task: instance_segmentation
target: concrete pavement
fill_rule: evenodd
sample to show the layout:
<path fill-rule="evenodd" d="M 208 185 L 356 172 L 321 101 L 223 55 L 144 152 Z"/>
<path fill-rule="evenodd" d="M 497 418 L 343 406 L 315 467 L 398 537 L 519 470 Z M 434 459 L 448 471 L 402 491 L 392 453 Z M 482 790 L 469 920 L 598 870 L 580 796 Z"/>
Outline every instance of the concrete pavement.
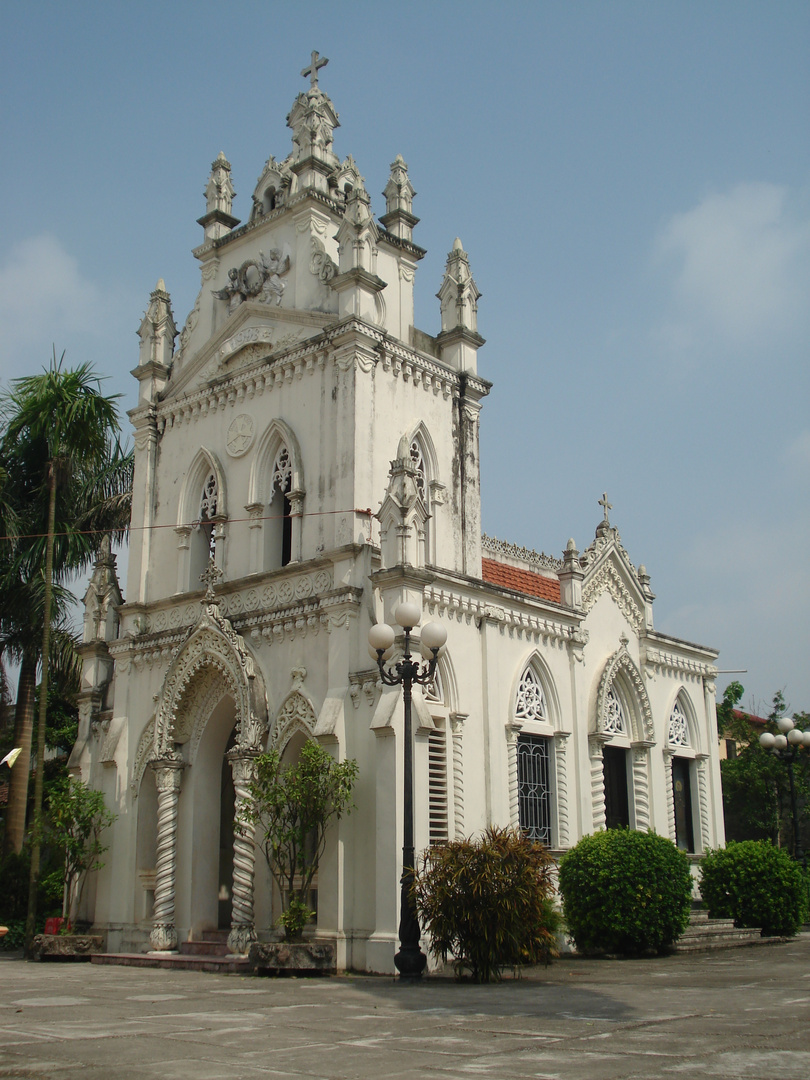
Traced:
<path fill-rule="evenodd" d="M 744 1077 L 748 1080 L 808 1080 L 810 1072 L 810 933 L 785 944 L 634 961 L 562 960 L 521 980 L 480 987 L 432 977 L 413 987 L 385 978 L 357 977 L 276 980 L 81 964 L 35 963 L 0 958 L 0 1078 L 63 1080 L 222 1080 L 348 1080 L 354 1078 L 457 1080 L 491 1076 L 503 1080 L 602 1080 L 673 1077 Z"/>

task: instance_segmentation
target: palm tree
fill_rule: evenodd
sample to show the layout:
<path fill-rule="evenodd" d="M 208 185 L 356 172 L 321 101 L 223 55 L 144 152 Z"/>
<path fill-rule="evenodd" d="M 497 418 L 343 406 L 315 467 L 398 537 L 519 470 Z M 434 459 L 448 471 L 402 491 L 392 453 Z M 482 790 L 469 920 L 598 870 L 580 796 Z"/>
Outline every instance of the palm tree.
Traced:
<path fill-rule="evenodd" d="M 7 452 L 3 457 L 19 459 L 20 447 L 41 461 L 41 468 L 35 490 L 47 498 L 47 523 L 44 530 L 44 588 L 40 655 L 41 669 L 34 804 L 35 818 L 41 814 L 42 807 L 46 720 L 53 597 L 55 548 L 64 549 L 66 566 L 71 542 L 79 539 L 78 534 L 56 537 L 57 493 L 89 489 L 95 468 L 110 459 L 110 435 L 120 430 L 115 397 L 105 397 L 101 392 L 100 380 L 87 363 L 70 370 L 63 369 L 64 352 L 57 362 L 55 351 L 52 363 L 42 374 L 16 379 L 3 405 L 3 411 L 7 421 L 3 444 Z M 29 950 L 35 927 L 37 889 L 40 865 L 40 844 L 36 835 L 32 844 L 26 943 Z M 32 543 L 28 549 L 29 569 L 41 568 L 41 544 Z"/>

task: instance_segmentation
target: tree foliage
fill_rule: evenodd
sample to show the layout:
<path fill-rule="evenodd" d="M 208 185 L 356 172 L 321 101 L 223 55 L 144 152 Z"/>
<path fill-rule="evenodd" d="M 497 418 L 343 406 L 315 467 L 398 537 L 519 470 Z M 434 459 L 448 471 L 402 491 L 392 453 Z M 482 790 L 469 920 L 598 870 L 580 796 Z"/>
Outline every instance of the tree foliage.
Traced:
<path fill-rule="evenodd" d="M 737 926 L 761 928 L 763 936 L 793 936 L 807 915 L 807 885 L 802 869 L 786 852 L 775 847 L 769 841 L 730 842 L 725 849 L 709 851 L 701 861 L 701 894 L 712 918 L 732 918 Z"/>
<path fill-rule="evenodd" d="M 656 834 L 623 829 L 608 829 L 582 838 L 561 860 L 559 879 L 565 921 L 579 951 L 636 954 L 665 951 L 676 941 L 689 922 L 692 882 L 688 857 L 669 840 Z"/>
<path fill-rule="evenodd" d="M 249 799 L 237 824 L 243 834 L 252 835 L 255 828 L 271 873 L 280 891 L 283 911 L 280 920 L 290 938 L 300 937 L 304 927 L 314 913 L 307 905 L 311 886 L 326 845 L 328 825 L 353 810 L 352 793 L 358 770 L 357 762 L 352 759 L 338 762 L 316 742 L 308 741 L 302 748 L 296 761 L 285 765 L 275 749 L 261 755 L 256 760 L 255 777 L 249 785 Z"/>
<path fill-rule="evenodd" d="M 102 395 L 100 381 L 88 363 L 67 370 L 54 351 L 53 362 L 39 374 L 13 380 L 10 390 L 0 402 L 0 419 L 3 425 L 0 452 L 5 494 L 14 489 L 4 513 L 8 550 L 2 565 L 9 586 L 29 587 L 39 577 L 43 583 L 39 657 L 41 676 L 34 799 L 35 815 L 42 813 L 46 715 L 55 584 L 61 575 L 86 564 L 99 543 L 75 526 L 84 508 L 80 501 L 88 491 L 98 493 L 100 485 L 92 479 L 121 453 L 115 437 L 119 429 L 115 398 Z M 40 869 L 40 845 L 35 836 L 32 846 L 27 942 L 30 949 L 36 916 L 37 886 Z M 13 791 L 15 827 L 19 825 L 19 805 L 26 806 L 27 774 L 24 787 Z M 29 676 L 25 684 L 30 693 L 30 670 L 36 666 L 36 645 L 30 644 L 27 651 Z M 30 743 L 30 712 L 23 710 L 21 734 Z M 65 521 L 65 527 L 57 528 L 57 521 Z"/>
<path fill-rule="evenodd" d="M 452 953 L 457 974 L 469 969 L 474 982 L 498 980 L 503 967 L 547 962 L 555 952 L 555 934 L 560 918 L 553 905 L 553 859 L 547 848 L 512 828 L 489 827 L 480 839 L 459 839 L 429 848 L 422 857 L 413 888 L 419 918 L 431 939 L 430 952 L 446 961 Z"/>
<path fill-rule="evenodd" d="M 744 689 L 739 683 L 732 683 L 726 689 L 722 703 L 718 705 L 718 730 L 721 737 L 734 740 L 737 747 L 736 755 L 721 762 L 721 771 L 726 839 L 730 841 L 769 840 L 776 845 L 792 850 L 793 838 L 791 801 L 786 763 L 760 745 L 759 738 L 763 731 L 778 732 L 776 721 L 787 712 L 787 707 L 781 691 L 774 695 L 772 707 L 764 727 L 736 708 Z M 801 847 L 806 851 L 810 848 L 810 752 L 803 750 L 796 755 L 793 768 L 796 789 Z M 810 716 L 805 713 L 793 713 L 796 726 L 803 730 L 810 728 Z"/>
<path fill-rule="evenodd" d="M 62 916 L 74 925 L 84 885 L 89 873 L 102 867 L 101 857 L 108 846 L 101 843 L 101 833 L 115 821 L 115 815 L 106 808 L 103 793 L 88 786 L 78 778 L 68 777 L 51 791 L 47 814 L 40 818 L 38 829 L 41 838 L 48 841 L 64 855 L 61 870 L 56 872 L 61 884 L 63 897 Z"/>

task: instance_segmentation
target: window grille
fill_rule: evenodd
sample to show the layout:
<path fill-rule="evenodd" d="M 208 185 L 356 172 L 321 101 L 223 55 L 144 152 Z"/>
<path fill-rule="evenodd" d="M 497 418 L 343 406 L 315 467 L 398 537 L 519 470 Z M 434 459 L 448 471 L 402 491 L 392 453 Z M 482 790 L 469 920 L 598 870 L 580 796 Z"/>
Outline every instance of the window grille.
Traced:
<path fill-rule="evenodd" d="M 547 720 L 547 708 L 544 693 L 538 677 L 531 667 L 527 667 L 522 676 L 518 689 L 515 710 L 516 719 L 541 720 Z"/>
<path fill-rule="evenodd" d="M 607 691 L 606 700 L 604 726 L 604 731 L 608 734 L 627 734 L 627 728 L 623 708 L 620 700 L 613 687 Z"/>
<path fill-rule="evenodd" d="M 681 746 L 685 747 L 689 746 L 689 739 L 687 719 L 684 711 L 679 701 L 676 700 L 669 720 L 668 743 L 672 746 Z"/>
<path fill-rule="evenodd" d="M 282 444 L 276 456 L 273 468 L 273 487 L 277 486 L 284 495 L 290 491 L 292 470 L 290 455 L 286 446 Z"/>
<path fill-rule="evenodd" d="M 520 828 L 529 838 L 547 845 L 551 846 L 551 817 L 549 771 L 549 739 L 541 736 L 521 735 L 518 739 L 517 750 L 518 772 L 518 807 Z"/>
<path fill-rule="evenodd" d="M 428 733 L 428 771 L 429 821 L 429 841 L 431 845 L 446 843 L 449 837 L 448 828 L 447 756 L 447 748 L 446 733 L 444 729 L 437 728 Z"/>
<path fill-rule="evenodd" d="M 199 518 L 197 529 L 205 533 L 208 547 L 209 555 L 213 556 L 215 552 L 215 541 L 212 520 L 217 515 L 218 497 L 218 486 L 216 474 L 212 471 L 203 484 L 200 501 Z"/>

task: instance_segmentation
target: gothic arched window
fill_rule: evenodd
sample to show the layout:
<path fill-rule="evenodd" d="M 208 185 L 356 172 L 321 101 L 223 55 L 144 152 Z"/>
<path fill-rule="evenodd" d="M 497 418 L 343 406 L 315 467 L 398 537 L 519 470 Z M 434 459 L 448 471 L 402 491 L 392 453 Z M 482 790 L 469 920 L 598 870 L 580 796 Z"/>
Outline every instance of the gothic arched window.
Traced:
<path fill-rule="evenodd" d="M 268 543 L 267 566 L 286 566 L 292 559 L 292 509 L 289 495 L 292 483 L 292 465 L 291 456 L 286 445 L 281 442 L 276 453 L 272 468 L 271 491 L 269 501 L 269 527 L 266 531 Z"/>
<path fill-rule="evenodd" d="M 212 471 L 204 481 L 200 498 L 199 517 L 196 523 L 196 528 L 205 535 L 207 542 L 206 546 L 209 557 L 214 554 L 214 540 L 213 519 L 217 516 L 218 496 L 218 484 L 216 474 Z"/>

